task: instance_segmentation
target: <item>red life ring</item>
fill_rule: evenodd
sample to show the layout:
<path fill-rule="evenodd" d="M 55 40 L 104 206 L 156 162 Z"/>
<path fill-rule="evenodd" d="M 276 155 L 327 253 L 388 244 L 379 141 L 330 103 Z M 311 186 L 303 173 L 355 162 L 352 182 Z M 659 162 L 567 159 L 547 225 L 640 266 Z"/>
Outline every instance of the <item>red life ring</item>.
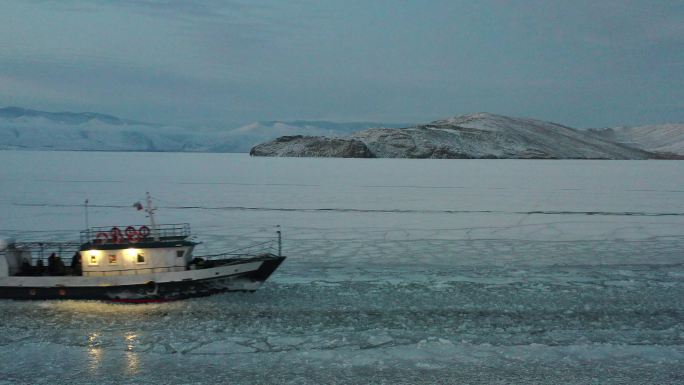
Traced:
<path fill-rule="evenodd" d="M 128 239 L 129 242 L 134 243 L 138 242 L 140 240 L 140 236 L 137 230 L 133 226 L 129 226 L 124 230 L 125 234 Z"/>
<path fill-rule="evenodd" d="M 150 234 L 151 233 L 149 227 L 148 227 L 144 225 L 139 228 L 138 233 L 141 238 L 147 238 Z"/>
<path fill-rule="evenodd" d="M 106 243 L 109 241 L 109 237 L 108 233 L 104 232 L 98 232 L 95 238 L 94 243 L 100 244 L 102 243 Z"/>
<path fill-rule="evenodd" d="M 121 231 L 118 227 L 113 227 L 110 231 L 111 236 L 113 244 L 114 243 L 121 243 L 121 242 L 123 239 L 123 235 Z"/>

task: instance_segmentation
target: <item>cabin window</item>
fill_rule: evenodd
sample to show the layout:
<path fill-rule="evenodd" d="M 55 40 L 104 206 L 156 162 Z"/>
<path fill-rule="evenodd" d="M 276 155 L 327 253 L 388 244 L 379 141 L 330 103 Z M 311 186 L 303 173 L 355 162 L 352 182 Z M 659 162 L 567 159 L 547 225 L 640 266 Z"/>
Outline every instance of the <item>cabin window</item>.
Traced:
<path fill-rule="evenodd" d="M 146 258 L 144 254 L 138 252 L 136 262 L 138 264 L 145 264 L 146 262 Z"/>
<path fill-rule="evenodd" d="M 117 255 L 113 254 L 109 254 L 111 255 L 108 255 L 108 260 L 110 265 L 117 264 Z"/>
<path fill-rule="evenodd" d="M 179 250 L 176 252 L 177 258 L 182 258 L 184 256 L 185 252 L 184 250 Z"/>
<path fill-rule="evenodd" d="M 90 254 L 88 259 L 89 265 L 98 265 L 98 259 L 96 254 Z"/>

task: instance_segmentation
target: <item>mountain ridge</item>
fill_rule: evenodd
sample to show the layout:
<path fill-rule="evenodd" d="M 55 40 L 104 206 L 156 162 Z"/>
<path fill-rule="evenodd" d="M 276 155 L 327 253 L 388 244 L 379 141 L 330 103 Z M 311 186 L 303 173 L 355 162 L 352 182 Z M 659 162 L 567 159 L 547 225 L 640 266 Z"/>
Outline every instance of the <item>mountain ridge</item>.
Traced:
<path fill-rule="evenodd" d="M 659 155 L 611 142 L 599 137 L 556 123 L 527 118 L 516 118 L 481 112 L 438 120 L 422 125 L 396 129 L 386 128 L 373 128 L 355 133 L 343 139 L 350 141 L 360 141 L 365 144 L 371 157 L 384 158 L 436 158 L 461 159 L 465 158 L 582 159 L 646 159 L 659 158 Z M 250 154 L 258 156 L 300 156 L 295 147 L 302 148 L 300 141 L 306 141 L 306 153 L 316 153 L 320 156 L 330 156 L 323 150 L 315 151 L 315 140 L 309 137 L 277 142 L 262 143 L 251 150 Z"/>
<path fill-rule="evenodd" d="M 318 120 L 272 121 L 258 121 L 237 127 L 221 129 L 211 128 L 202 128 L 196 129 L 123 119 L 111 115 L 88 112 L 49 112 L 17 107 L 0 107 L 0 149 L 39 150 L 131 151 L 231 152 L 247 152 L 256 144 L 286 135 L 316 135 L 333 137 L 343 135 L 365 128 L 383 126 L 400 126 L 389 124 L 366 122 L 331 122 Z"/>
<path fill-rule="evenodd" d="M 90 112 L 70 112 L 66 111 L 58 112 L 49 112 L 13 106 L 8 106 L 0 109 L 0 118 L 9 119 L 16 119 L 24 117 L 40 117 L 59 122 L 74 124 L 81 124 L 93 120 L 98 120 L 106 123 L 118 125 L 127 124 L 138 124 L 154 126 L 154 124 L 132 120 L 122 119 L 112 115 Z"/>
<path fill-rule="evenodd" d="M 671 124 L 579 130 L 561 124 L 530 118 L 515 118 L 484 112 L 456 116 L 420 125 L 367 122 L 336 122 L 321 120 L 265 120 L 228 128 L 190 128 L 124 119 L 112 115 L 90 112 L 50 112 L 12 106 L 0 108 L 0 149 L 41 150 L 217 152 L 252 152 L 256 155 L 270 156 L 263 146 L 253 150 L 278 138 L 289 137 L 288 141 L 280 141 L 280 146 L 295 145 L 299 141 L 307 142 L 301 149 L 312 156 L 326 156 L 326 152 L 337 152 L 341 157 L 351 151 L 358 156 L 402 157 L 505 158 L 513 157 L 532 158 L 556 158 L 565 156 L 581 158 L 599 158 L 644 157 L 644 151 L 648 158 L 684 158 L 684 124 Z M 559 143 L 575 141 L 576 146 L 585 147 L 589 151 L 586 155 L 575 152 L 554 154 L 548 138 L 543 137 L 554 132 Z M 610 143 L 612 155 L 601 154 L 597 147 L 605 146 L 605 142 Z M 291 148 L 278 152 L 283 156 L 302 156 Z M 314 138 L 338 138 L 335 142 Z M 342 146 L 342 151 L 335 150 L 336 145 Z M 627 154 L 635 149 L 643 152 Z"/>

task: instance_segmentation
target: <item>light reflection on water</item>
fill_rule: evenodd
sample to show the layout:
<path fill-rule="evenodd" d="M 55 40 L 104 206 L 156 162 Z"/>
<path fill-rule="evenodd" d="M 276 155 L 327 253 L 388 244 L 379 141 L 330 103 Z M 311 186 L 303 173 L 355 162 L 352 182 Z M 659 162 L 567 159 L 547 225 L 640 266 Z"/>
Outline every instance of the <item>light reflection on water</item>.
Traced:
<path fill-rule="evenodd" d="M 91 374 L 95 375 L 99 372 L 102 365 L 103 353 L 103 348 L 90 346 L 88 349 L 88 370 Z"/>
<path fill-rule="evenodd" d="M 76 315 L 101 316 L 109 316 L 120 315 L 126 317 L 134 317 L 164 313 L 170 310 L 179 308 L 180 303 L 144 304 L 126 304 L 112 303 L 100 301 L 67 300 L 65 301 L 45 301 L 40 304 L 42 308 L 59 312 L 70 313 Z"/>
<path fill-rule="evenodd" d="M 100 334 L 95 332 L 89 334 L 87 339 L 88 343 L 88 369 L 91 374 L 96 374 L 100 370 L 102 362 L 103 351 L 101 347 Z"/>
<path fill-rule="evenodd" d="M 137 335 L 131 332 L 127 332 L 124 339 L 126 344 L 126 350 L 131 352 L 134 348 L 137 341 Z"/>
<path fill-rule="evenodd" d="M 121 363 L 123 367 L 122 372 L 129 376 L 134 376 L 139 372 L 140 360 L 139 354 L 135 351 L 136 347 L 139 343 L 138 335 L 133 332 L 126 332 L 123 336 L 124 356 L 123 354 L 124 361 Z M 88 372 L 93 375 L 96 375 L 104 370 L 105 363 L 104 358 L 105 349 L 103 349 L 101 340 L 104 336 L 100 333 L 94 332 L 89 334 L 87 338 L 88 344 L 87 348 L 88 362 Z"/>
<path fill-rule="evenodd" d="M 137 374 L 139 370 L 139 359 L 138 354 L 135 350 L 138 344 L 139 346 L 138 335 L 132 332 L 126 332 L 124 337 L 125 343 L 125 347 L 126 351 L 125 353 L 126 367 L 125 371 L 127 375 L 133 376 Z"/>
<path fill-rule="evenodd" d="M 125 354 L 126 364 L 125 371 L 126 375 L 130 376 L 134 376 L 138 374 L 139 370 L 139 359 L 138 354 L 132 351 L 127 351 Z"/>

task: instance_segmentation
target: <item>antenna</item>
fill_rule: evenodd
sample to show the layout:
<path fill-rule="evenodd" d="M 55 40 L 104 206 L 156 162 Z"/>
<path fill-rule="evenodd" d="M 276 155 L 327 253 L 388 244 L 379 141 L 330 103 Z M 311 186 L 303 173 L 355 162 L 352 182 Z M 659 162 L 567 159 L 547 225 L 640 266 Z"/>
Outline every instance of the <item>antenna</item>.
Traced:
<path fill-rule="evenodd" d="M 88 207 L 89 201 L 87 198 L 84 203 L 85 215 L 85 219 L 86 231 L 89 242 L 90 240 L 90 231 L 89 222 Z"/>
<path fill-rule="evenodd" d="M 151 227 L 153 236 L 155 240 L 156 241 L 160 241 L 159 231 L 158 230 L 156 222 L 154 216 L 154 211 L 157 209 L 153 207 L 152 202 L 151 196 L 149 192 L 146 192 L 146 206 L 145 211 L 149 214 Z"/>

